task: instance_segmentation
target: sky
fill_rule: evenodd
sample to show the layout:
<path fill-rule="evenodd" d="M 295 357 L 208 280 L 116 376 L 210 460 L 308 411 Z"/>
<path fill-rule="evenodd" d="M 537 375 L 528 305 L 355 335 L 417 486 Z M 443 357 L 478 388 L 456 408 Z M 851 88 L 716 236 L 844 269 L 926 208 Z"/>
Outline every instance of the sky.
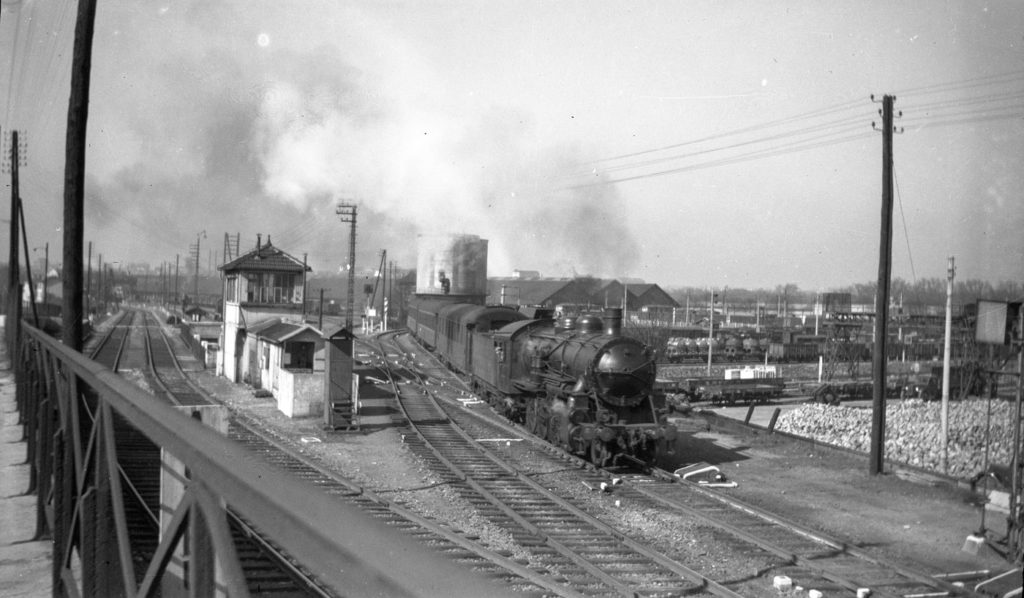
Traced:
<path fill-rule="evenodd" d="M 345 270 L 351 228 L 335 213 L 340 202 L 357 205 L 357 269 L 376 268 L 383 252 L 398 268 L 415 268 L 417 234 L 472 234 L 488 240 L 490 277 L 510 275 L 516 268 L 559 277 L 582 275 L 638 279 L 668 287 L 774 288 L 784 283 L 824 291 L 877 280 L 882 204 L 881 96 L 895 95 L 892 275 L 907 280 L 945 277 L 948 256 L 956 259 L 958 280 L 1021 281 L 1024 271 L 1024 6 L 1017 1 L 671 1 L 293 1 L 213 0 L 166 2 L 100 0 L 95 24 L 86 159 L 85 237 L 106 263 L 185 262 L 198 242 L 202 269 L 223 259 L 225 235 L 240 235 L 242 252 L 255 247 L 257 235 L 327 274 Z M 0 18 L 0 128 L 27 136 L 27 160 L 19 176 L 32 255 L 49 242 L 51 260 L 60 260 L 65 142 L 75 4 L 66 1 L 2 0 Z M 9 205 L 11 179 L 4 174 L 3 205 Z M 0 232 L 0 248 L 8 245 L 6 224 Z"/>

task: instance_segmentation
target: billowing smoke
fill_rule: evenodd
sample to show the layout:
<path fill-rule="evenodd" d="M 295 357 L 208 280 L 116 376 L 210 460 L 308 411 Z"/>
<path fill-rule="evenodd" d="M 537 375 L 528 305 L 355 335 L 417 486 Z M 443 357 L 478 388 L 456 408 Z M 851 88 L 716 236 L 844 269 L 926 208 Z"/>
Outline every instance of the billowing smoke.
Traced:
<path fill-rule="evenodd" d="M 124 231 L 157 219 L 161 224 L 160 252 L 175 244 L 184 253 L 190 237 L 205 229 L 217 250 L 223 233 L 272 234 L 276 244 L 295 254 L 309 253 L 315 269 L 328 259 L 337 265 L 344 230 L 333 213 L 338 201 L 353 201 L 359 204 L 359 247 L 388 248 L 390 257 L 411 268 L 415 261 L 415 233 L 476 235 L 489 241 L 490 275 L 502 275 L 516 268 L 539 270 L 546 275 L 628 276 L 640 253 L 626 226 L 622 204 L 613 187 L 566 189 L 558 183 L 583 152 L 550 136 L 514 106 L 481 106 L 449 93 L 434 68 L 409 43 L 349 9 L 337 8 L 338 13 L 280 11 L 280 28 L 294 33 L 284 41 L 276 30 L 261 30 L 273 17 L 242 5 L 197 3 L 189 7 L 136 15 L 136 21 L 105 48 L 121 60 L 97 58 L 96 65 L 119 63 L 132 77 L 122 81 L 121 72 L 99 72 L 95 86 L 120 95 L 119 108 L 90 121 L 100 151 L 110 149 L 95 171 L 90 193 L 101 208 L 91 224 L 112 243 Z M 162 32 L 196 44 L 169 43 Z M 214 22 L 233 24 L 229 30 L 213 26 Z M 150 63 L 161 51 L 165 54 L 155 67 Z"/>
<path fill-rule="evenodd" d="M 360 111 L 298 87 L 294 82 L 280 81 L 263 102 L 259 122 L 260 154 L 264 168 L 264 190 L 269 196 L 306 210 L 312 197 L 353 198 L 369 209 L 412 220 L 420 232 L 432 234 L 467 233 L 490 240 L 492 273 L 507 273 L 513 268 L 537 269 L 548 275 L 623 275 L 634 264 L 640 251 L 625 227 L 621 202 L 610 186 L 569 189 L 558 186 L 562 173 L 572 169 L 578 153 L 558 145 L 530 127 L 528 118 L 511 110 L 492 109 L 481 115 L 452 115 L 440 110 L 430 113 L 418 106 L 394 105 L 390 111 L 365 117 Z"/>

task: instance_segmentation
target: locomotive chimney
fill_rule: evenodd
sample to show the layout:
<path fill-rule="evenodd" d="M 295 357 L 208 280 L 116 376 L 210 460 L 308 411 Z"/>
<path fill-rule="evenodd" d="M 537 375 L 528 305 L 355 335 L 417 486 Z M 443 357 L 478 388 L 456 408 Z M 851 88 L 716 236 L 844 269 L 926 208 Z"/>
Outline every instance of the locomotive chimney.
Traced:
<path fill-rule="evenodd" d="M 617 308 L 609 307 L 604 310 L 603 318 L 605 335 L 615 337 L 620 336 L 623 316 L 623 310 L 621 307 Z"/>

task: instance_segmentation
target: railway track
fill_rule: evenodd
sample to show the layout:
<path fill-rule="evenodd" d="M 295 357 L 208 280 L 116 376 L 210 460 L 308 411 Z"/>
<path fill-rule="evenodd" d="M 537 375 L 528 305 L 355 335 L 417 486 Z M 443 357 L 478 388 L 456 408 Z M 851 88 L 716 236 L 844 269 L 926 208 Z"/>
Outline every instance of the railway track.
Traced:
<path fill-rule="evenodd" d="M 878 557 L 866 551 L 698 484 L 682 481 L 665 471 L 623 473 L 597 470 L 588 464 L 580 473 L 582 483 L 594 486 L 612 483 L 613 478 L 625 482 L 615 488 L 615 497 L 640 509 L 655 509 L 677 513 L 710 527 L 752 561 L 765 564 L 756 573 L 761 576 L 787 575 L 801 581 L 802 586 L 854 594 L 861 588 L 869 588 L 874 596 L 896 597 L 923 596 L 971 596 L 973 592 L 946 581 Z M 511 466 L 518 476 L 528 475 L 529 471 L 553 471 L 568 464 L 579 464 L 579 460 L 533 437 L 485 410 L 457 408 L 451 400 L 442 415 L 433 415 L 435 419 L 450 419 L 482 438 L 497 434 L 526 439 L 537 444 L 550 459 L 548 463 L 538 465 L 537 456 L 531 456 L 527 462 L 520 461 L 523 450 L 512 447 L 511 443 L 492 443 L 494 453 Z M 472 396 L 464 382 L 416 346 L 405 343 L 398 351 L 415 352 L 416 363 L 409 366 L 437 379 L 463 399 Z M 730 585 L 729 579 L 719 579 L 720 584 Z"/>
<path fill-rule="evenodd" d="M 113 324 L 107 329 L 106 333 L 100 336 L 93 347 L 87 352 L 90 358 L 116 371 L 121 358 L 121 354 L 125 348 L 128 339 L 128 335 L 135 312 L 127 311 L 115 314 Z"/>
<path fill-rule="evenodd" d="M 139 312 L 143 319 L 146 360 L 161 395 L 167 400 L 177 405 L 207 405 L 212 403 L 201 390 L 184 373 L 174 352 L 170 341 L 164 333 L 156 317 L 149 312 Z"/>
<path fill-rule="evenodd" d="M 184 374 L 157 319 L 150 312 L 129 310 L 115 316 L 117 320 L 89 353 L 92 358 L 116 371 L 130 350 L 143 353 L 159 397 L 177 406 L 209 405 L 213 403 Z M 115 427 L 115 438 L 123 480 L 125 512 L 132 539 L 132 557 L 139 565 L 151 562 L 159 542 L 159 533 L 161 449 L 121 420 Z M 308 597 L 327 598 L 335 596 L 297 566 L 271 542 L 264 538 L 247 522 L 228 510 L 229 522 L 251 595 L 290 598 Z M 140 328 L 142 333 L 143 347 L 132 346 L 132 331 Z M 145 567 L 139 566 L 136 571 L 144 571 Z"/>
<path fill-rule="evenodd" d="M 514 588 L 525 596 L 552 596 L 581 597 L 549 582 L 525 565 L 500 552 L 486 548 L 473 538 L 441 523 L 427 519 L 336 474 L 301 452 L 285 438 L 276 437 L 251 419 L 234 413 L 229 422 L 228 435 L 263 460 L 295 477 L 310 482 L 329 495 L 354 504 L 371 515 L 407 533 L 412 541 L 424 543 L 473 569 L 485 572 L 507 588 Z M 229 510 L 228 515 L 235 543 L 251 595 L 290 598 L 310 597 L 331 598 L 340 594 L 324 586 L 304 567 L 286 554 L 260 532 L 257 524 L 245 520 Z M 124 314 L 110 331 L 119 350 L 107 350 L 108 355 L 123 355 L 128 347 L 130 325 L 145 326 L 145 349 L 153 371 L 151 376 L 166 400 L 182 406 L 212 403 L 201 389 L 192 383 L 183 372 L 157 320 L 147 312 L 134 315 Z M 156 545 L 158 520 L 154 514 L 159 506 L 159 480 L 151 480 L 154 458 L 159 459 L 159 450 L 149 442 L 149 447 L 132 445 L 131 451 L 139 450 L 138 455 L 127 460 L 133 472 L 125 486 L 130 489 L 156 487 L 157 492 L 136 502 L 147 505 L 134 529 L 144 526 L 153 539 L 144 542 L 153 549 L 139 551 L 135 558 L 141 562 L 148 562 Z"/>
<path fill-rule="evenodd" d="M 570 589 L 589 596 L 671 596 L 688 595 L 741 596 L 735 591 L 706 577 L 697 571 L 629 537 L 513 468 L 472 438 L 493 430 L 480 421 L 461 420 L 457 426 L 451 419 L 452 413 L 435 400 L 412 370 L 396 370 L 383 360 L 401 409 L 416 436 L 415 441 L 407 436 L 406 441 L 422 459 L 431 464 L 432 469 L 448 479 L 453 487 L 484 517 L 507 530 L 519 544 L 541 555 L 553 579 L 563 580 Z M 386 356 L 402 349 L 396 345 L 393 352 L 382 346 L 380 352 Z M 400 384 L 401 381 L 416 381 L 412 384 Z"/>

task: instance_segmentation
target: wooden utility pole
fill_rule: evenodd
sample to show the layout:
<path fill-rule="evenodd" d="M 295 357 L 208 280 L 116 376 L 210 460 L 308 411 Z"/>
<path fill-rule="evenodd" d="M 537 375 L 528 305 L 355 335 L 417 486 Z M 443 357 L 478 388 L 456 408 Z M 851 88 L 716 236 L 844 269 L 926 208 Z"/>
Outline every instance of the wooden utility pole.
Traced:
<path fill-rule="evenodd" d="M 62 339 L 65 346 L 81 352 L 83 344 L 83 266 L 82 253 L 84 237 L 84 183 L 86 140 L 91 63 L 91 53 L 97 0 L 79 0 L 72 61 L 71 90 L 68 107 L 65 168 L 63 254 L 64 273 L 63 280 Z M 54 588 L 54 593 L 58 593 L 59 588 Z"/>
<path fill-rule="evenodd" d="M 92 292 L 91 269 L 92 241 L 88 242 L 88 260 L 86 270 L 85 290 L 84 297 L 84 313 L 87 318 L 90 313 L 90 293 Z"/>
<path fill-rule="evenodd" d="M 18 206 L 19 218 L 21 229 L 22 240 L 25 257 L 25 263 L 29 294 L 29 300 L 32 312 L 34 326 L 38 328 L 40 327 L 34 282 L 31 267 L 31 253 L 29 249 L 27 238 L 27 231 L 25 223 L 23 206 L 19 196 Z"/>
<path fill-rule="evenodd" d="M 954 257 L 948 257 L 944 336 L 944 344 L 940 417 L 941 427 L 941 461 L 942 473 L 948 474 L 948 427 L 950 367 L 951 351 L 952 307 L 952 296 L 955 273 L 955 262 Z"/>
<path fill-rule="evenodd" d="M 318 330 L 323 331 L 323 314 L 324 292 L 324 288 L 320 288 L 319 293 L 319 303 L 318 326 Z"/>
<path fill-rule="evenodd" d="M 307 260 L 308 254 L 304 252 L 303 257 L 302 288 L 302 292 L 301 303 L 302 303 L 301 312 L 302 321 L 305 322 L 306 310 L 306 294 L 307 278 L 306 274 L 307 266 Z M 318 329 L 322 332 L 322 328 Z"/>
<path fill-rule="evenodd" d="M 106 309 L 104 290 L 103 253 L 98 254 L 97 279 L 97 301 L 101 314 L 105 313 Z"/>
<path fill-rule="evenodd" d="M 886 347 L 891 271 L 891 250 L 893 198 L 892 169 L 893 104 L 896 97 L 885 94 L 882 101 L 882 126 L 881 130 L 883 138 L 881 224 L 878 275 L 875 311 L 875 336 L 873 348 L 873 389 L 872 422 L 869 462 L 869 474 L 876 475 L 884 471 L 884 458 L 887 363 Z"/>
<path fill-rule="evenodd" d="M 20 337 L 21 307 L 21 293 L 19 261 L 19 219 L 20 213 L 19 168 L 21 160 L 18 131 L 11 131 L 10 151 L 11 195 L 10 230 L 8 296 L 8 304 L 6 324 L 6 335 L 9 347 L 13 351 Z"/>
<path fill-rule="evenodd" d="M 44 252 L 43 284 L 42 303 L 44 307 L 46 306 L 48 293 L 47 291 L 48 275 L 49 253 L 49 243 L 46 241 Z"/>
<path fill-rule="evenodd" d="M 714 316 L 714 307 L 716 294 L 712 289 L 710 294 L 709 311 L 709 319 L 708 350 L 706 376 L 710 377 L 711 375 L 713 356 L 714 328 L 713 330 Z"/>
<path fill-rule="evenodd" d="M 177 304 L 179 301 L 179 278 L 180 258 L 180 254 L 176 254 L 175 279 L 173 302 Z"/>
<path fill-rule="evenodd" d="M 199 275 L 201 255 L 201 251 L 200 246 L 202 237 L 205 237 L 205 230 L 197 234 L 197 241 L 193 249 L 192 257 L 194 261 L 194 265 L 195 269 L 194 274 L 194 295 L 192 301 L 192 305 L 198 305 L 199 285 Z"/>

